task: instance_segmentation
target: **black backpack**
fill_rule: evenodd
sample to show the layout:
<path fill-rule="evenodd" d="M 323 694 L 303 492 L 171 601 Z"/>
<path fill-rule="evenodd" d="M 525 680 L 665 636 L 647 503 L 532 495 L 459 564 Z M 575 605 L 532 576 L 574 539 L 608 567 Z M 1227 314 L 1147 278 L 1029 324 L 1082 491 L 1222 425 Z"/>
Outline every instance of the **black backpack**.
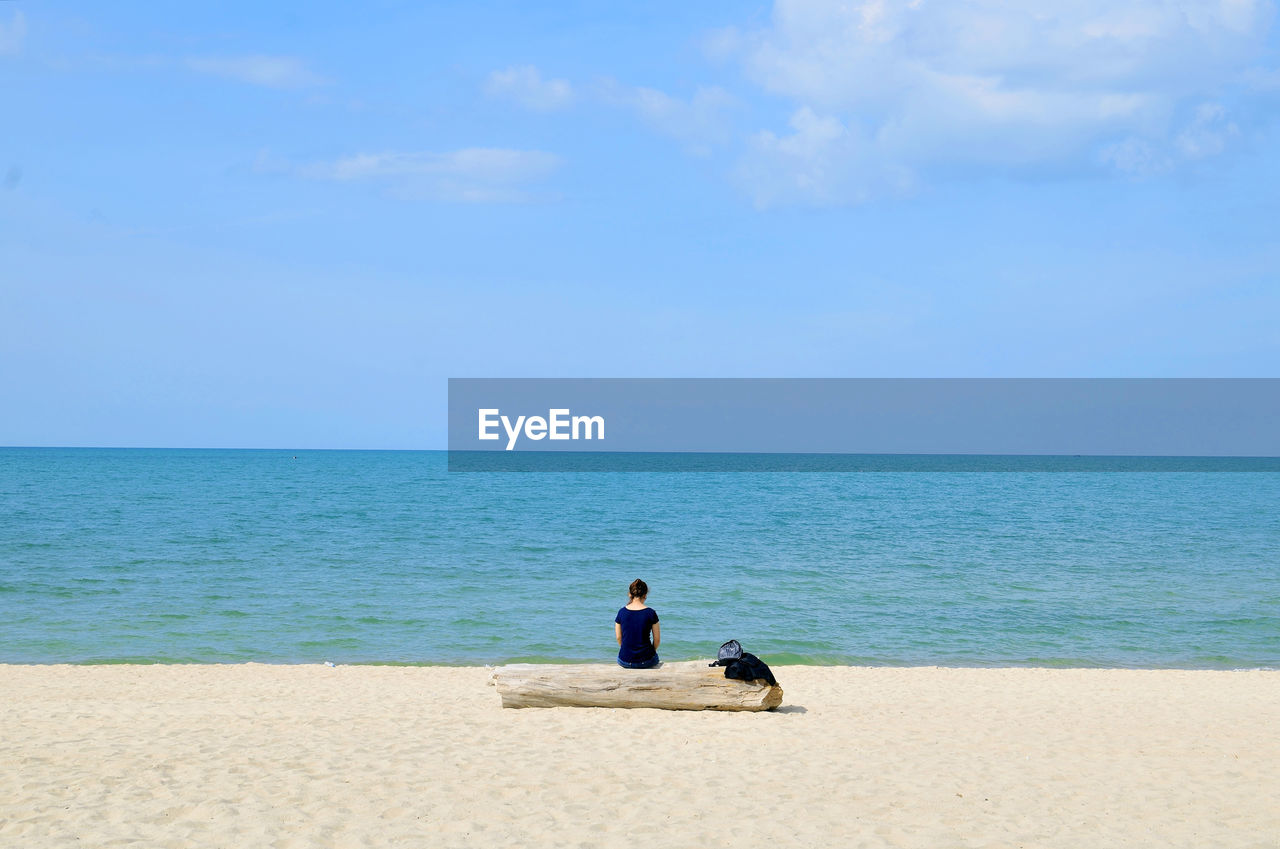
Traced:
<path fill-rule="evenodd" d="M 777 685 L 777 681 L 771 670 L 766 663 L 752 653 L 744 652 L 741 658 L 725 667 L 725 678 L 737 679 L 747 681 L 764 680 L 770 685 Z"/>
<path fill-rule="evenodd" d="M 721 666 L 725 667 L 725 678 L 749 681 L 764 679 L 769 685 L 776 685 L 777 681 L 767 664 L 751 653 L 744 653 L 738 640 L 730 640 L 721 645 L 717 659 L 710 667 Z"/>
<path fill-rule="evenodd" d="M 740 643 L 736 640 L 731 639 L 721 645 L 718 651 L 717 660 L 708 666 L 727 666 L 741 658 L 743 653 Z"/>

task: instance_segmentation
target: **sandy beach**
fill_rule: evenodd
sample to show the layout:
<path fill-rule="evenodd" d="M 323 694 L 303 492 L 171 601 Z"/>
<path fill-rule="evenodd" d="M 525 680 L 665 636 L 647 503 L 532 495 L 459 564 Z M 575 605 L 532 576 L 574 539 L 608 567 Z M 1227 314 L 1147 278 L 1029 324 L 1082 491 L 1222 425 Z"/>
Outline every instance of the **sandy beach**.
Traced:
<path fill-rule="evenodd" d="M 783 709 L 765 714 L 557 708 L 504 711 L 484 668 L 249 666 L 0 666 L 0 842 L 9 846 L 582 846 L 721 846 L 1092 847 L 1121 846 L 1278 847 L 1280 839 L 1280 672 L 790 667 L 777 669 L 786 693 Z"/>

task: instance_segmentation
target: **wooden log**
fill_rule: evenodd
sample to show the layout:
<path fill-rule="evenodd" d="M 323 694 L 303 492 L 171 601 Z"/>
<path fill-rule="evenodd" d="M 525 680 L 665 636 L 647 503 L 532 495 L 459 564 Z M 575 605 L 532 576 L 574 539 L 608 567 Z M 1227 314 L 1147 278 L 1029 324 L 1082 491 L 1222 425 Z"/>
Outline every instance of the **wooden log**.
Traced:
<path fill-rule="evenodd" d="M 613 664 L 556 665 L 552 664 L 512 664 L 495 669 L 494 680 L 504 708 L 573 706 L 584 707 L 652 708 L 676 710 L 760 711 L 775 708 L 782 703 L 783 690 L 762 680 L 748 682 L 725 678 L 723 667 L 709 667 L 707 661 L 662 663 L 653 669 L 626 669 Z"/>

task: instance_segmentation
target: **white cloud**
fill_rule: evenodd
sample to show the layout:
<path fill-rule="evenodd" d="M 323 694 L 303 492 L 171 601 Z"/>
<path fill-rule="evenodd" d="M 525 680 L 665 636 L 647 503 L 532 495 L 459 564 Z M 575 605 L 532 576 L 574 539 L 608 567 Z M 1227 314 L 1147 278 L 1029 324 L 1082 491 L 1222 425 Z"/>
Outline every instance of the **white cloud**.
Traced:
<path fill-rule="evenodd" d="M 1218 103 L 1206 103 L 1199 106 L 1192 121 L 1176 137 L 1176 146 L 1187 159 L 1199 159 L 1220 154 L 1230 140 L 1239 133 L 1237 125 L 1228 120 L 1225 109 Z"/>
<path fill-rule="evenodd" d="M 1164 173 L 1174 168 L 1174 161 L 1171 156 L 1144 140 L 1132 136 L 1121 141 L 1105 144 L 1099 153 L 1099 161 L 1121 173 L 1137 177 L 1143 177 Z"/>
<path fill-rule="evenodd" d="M 1100 161 L 1125 174 L 1142 177 L 1165 173 L 1174 169 L 1182 162 L 1197 160 L 1219 155 L 1226 149 L 1231 140 L 1239 134 L 1239 127 L 1227 117 L 1226 111 L 1219 103 L 1207 102 L 1198 105 L 1190 119 L 1184 122 L 1173 137 L 1172 144 L 1155 144 L 1139 137 L 1131 137 L 1102 146 L 1099 157 Z"/>
<path fill-rule="evenodd" d="M 26 20 L 21 10 L 16 10 L 8 23 L 0 22 L 0 55 L 20 53 L 27 31 Z"/>
<path fill-rule="evenodd" d="M 598 86 L 600 97 L 605 103 L 630 110 L 658 132 L 683 143 L 693 152 L 702 155 L 709 153 L 711 146 L 728 143 L 730 135 L 728 112 L 736 102 L 724 89 L 714 86 L 699 86 L 688 100 L 682 99 L 653 88 L 625 86 L 612 79 L 604 79 Z"/>
<path fill-rule="evenodd" d="M 547 152 L 488 148 L 469 148 L 448 152 L 399 152 L 361 153 L 331 161 L 308 164 L 294 169 L 302 176 L 315 179 L 345 182 L 367 180 L 382 181 L 400 196 L 466 203 L 521 202 L 533 199 L 524 184 L 545 178 L 561 165 L 560 158 Z"/>
<path fill-rule="evenodd" d="M 281 89 L 309 87 L 325 83 L 324 79 L 313 72 L 298 58 L 283 56 L 251 55 L 234 57 L 191 57 L 186 60 L 187 67 L 192 70 L 255 85 Z"/>
<path fill-rule="evenodd" d="M 544 79 L 539 69 L 532 65 L 511 67 L 490 73 L 484 87 L 485 93 L 492 97 L 511 100 L 528 109 L 536 111 L 551 111 L 567 107 L 579 100 L 620 108 L 631 112 L 660 134 L 681 141 L 693 154 L 706 155 L 713 146 L 726 144 L 731 139 L 727 113 L 736 103 L 724 89 L 714 86 L 698 86 L 689 99 L 683 99 L 653 88 L 624 85 L 611 78 L 600 79 L 596 85 L 578 89 L 565 79 Z"/>
<path fill-rule="evenodd" d="M 910 171 L 882 157 L 872 140 L 847 127 L 835 116 L 818 114 L 808 107 L 802 107 L 791 116 L 789 133 L 781 136 L 763 130 L 750 139 L 747 152 L 740 161 L 736 175 L 759 208 L 788 203 L 807 203 L 825 205 L 864 201 L 878 195 L 906 193 L 912 189 L 913 177 Z"/>
<path fill-rule="evenodd" d="M 1008 0 L 908 0 L 777 0 L 769 25 L 755 32 L 721 31 L 708 39 L 708 51 L 717 59 L 737 58 L 748 78 L 767 92 L 791 101 L 791 133 L 755 135 L 740 171 L 744 178 L 772 183 L 746 186 L 753 197 L 823 203 L 854 202 L 903 183 L 904 173 L 921 177 L 949 170 L 1060 171 L 1104 166 L 1132 173 L 1156 173 L 1182 161 L 1221 154 L 1239 130 L 1220 104 L 1223 93 L 1240 84 L 1261 59 L 1274 12 L 1271 0 L 1082 0 L 1033 4 Z M 886 182 L 879 177 L 884 167 L 897 175 Z M 1188 122 L 1183 116 L 1210 102 Z"/>
<path fill-rule="evenodd" d="M 845 3 L 832 0 L 777 0 L 771 28 L 743 37 L 747 72 L 771 91 L 837 106 L 898 99 L 908 88 L 928 84 L 929 76 L 974 76 L 994 78 L 1007 90 L 1099 92 L 1196 87 L 1240 65 L 1243 53 L 1260 49 L 1272 16 L 1271 3 L 1260 0 L 1082 0 L 1068 3 L 1025 3 L 1008 0 L 957 0 L 941 4 L 879 0 Z"/>
<path fill-rule="evenodd" d="M 574 91 L 569 82 L 563 79 L 543 79 L 536 66 L 512 66 L 504 70 L 491 72 L 485 86 L 486 93 L 494 97 L 510 99 L 526 108 L 536 111 L 551 111 L 563 108 L 571 104 L 574 98 Z"/>

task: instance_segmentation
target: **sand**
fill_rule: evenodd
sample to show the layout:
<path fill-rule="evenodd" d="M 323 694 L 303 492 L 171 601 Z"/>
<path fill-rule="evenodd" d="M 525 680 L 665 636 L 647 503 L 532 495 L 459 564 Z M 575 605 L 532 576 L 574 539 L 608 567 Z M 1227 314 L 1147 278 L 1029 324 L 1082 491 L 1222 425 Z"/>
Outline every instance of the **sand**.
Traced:
<path fill-rule="evenodd" d="M 18 847 L 638 846 L 1183 847 L 1280 847 L 1280 672 L 783 667 L 776 670 L 787 693 L 782 711 L 764 713 L 710 713 L 563 708 L 504 711 L 484 669 L 250 665 L 214 666 L 0 666 L 0 845 Z"/>

